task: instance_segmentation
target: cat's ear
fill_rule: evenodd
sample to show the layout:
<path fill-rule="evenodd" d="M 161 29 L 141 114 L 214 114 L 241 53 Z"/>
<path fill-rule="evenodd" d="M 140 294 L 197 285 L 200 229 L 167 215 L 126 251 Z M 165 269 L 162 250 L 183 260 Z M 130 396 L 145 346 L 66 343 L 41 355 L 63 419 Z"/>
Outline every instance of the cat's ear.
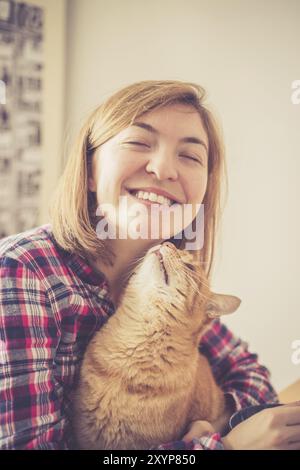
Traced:
<path fill-rule="evenodd" d="M 206 313 L 208 317 L 213 318 L 217 318 L 223 315 L 231 314 L 237 310 L 242 300 L 235 296 L 222 294 L 212 293 L 210 298 L 206 305 Z"/>

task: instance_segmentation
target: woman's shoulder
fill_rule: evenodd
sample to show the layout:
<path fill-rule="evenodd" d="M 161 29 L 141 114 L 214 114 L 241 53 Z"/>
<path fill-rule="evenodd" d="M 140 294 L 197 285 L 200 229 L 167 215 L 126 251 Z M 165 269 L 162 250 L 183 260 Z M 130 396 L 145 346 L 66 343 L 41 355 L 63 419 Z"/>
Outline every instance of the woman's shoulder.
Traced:
<path fill-rule="evenodd" d="M 0 241 L 0 265 L 9 267 L 10 266 L 21 265 L 34 272 L 38 275 L 49 270 L 49 268 L 52 264 L 53 267 L 59 265 L 60 252 L 53 236 L 51 224 L 44 224 L 23 232 L 7 236 Z"/>
<path fill-rule="evenodd" d="M 23 232 L 10 235 L 0 240 L 0 258 L 7 257 L 17 259 L 31 255 L 36 256 L 38 252 L 47 254 L 47 251 L 53 249 L 53 236 L 50 224 L 44 224 Z"/>
<path fill-rule="evenodd" d="M 59 245 L 54 236 L 51 224 L 48 223 L 17 234 L 11 235 L 0 240 L 0 264 L 1 272 L 0 276 L 11 275 L 33 275 L 46 283 L 48 287 L 57 289 L 58 285 L 63 286 L 64 289 L 73 290 L 75 285 L 86 286 L 94 285 L 96 290 L 104 288 L 108 289 L 104 274 L 94 272 L 91 266 L 78 253 L 68 252 Z M 20 268 L 19 272 L 15 271 Z"/>

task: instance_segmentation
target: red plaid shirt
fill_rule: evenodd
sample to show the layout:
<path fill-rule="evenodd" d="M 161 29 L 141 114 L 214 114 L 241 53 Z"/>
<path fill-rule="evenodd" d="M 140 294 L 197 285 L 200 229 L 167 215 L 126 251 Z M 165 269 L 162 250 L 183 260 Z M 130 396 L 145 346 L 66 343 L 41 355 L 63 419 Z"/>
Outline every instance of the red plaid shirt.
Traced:
<path fill-rule="evenodd" d="M 93 335 L 115 311 L 114 305 L 109 297 L 109 289 L 107 281 L 101 273 L 95 273 L 82 257 L 62 250 L 56 243 L 49 224 L 0 240 L 0 449 L 72 449 L 72 435 L 69 418 L 70 410 L 70 392 L 76 383 L 80 364 L 86 347 Z M 257 355 L 248 352 L 247 345 L 235 336 L 217 319 L 202 339 L 199 349 L 209 360 L 215 377 L 225 394 L 231 394 L 238 409 L 251 405 L 278 401 L 270 382 L 268 370 L 257 362 Z M 182 441 L 160 445 L 158 449 L 223 449 L 222 442 L 219 434 L 215 432 L 186 444 Z"/>

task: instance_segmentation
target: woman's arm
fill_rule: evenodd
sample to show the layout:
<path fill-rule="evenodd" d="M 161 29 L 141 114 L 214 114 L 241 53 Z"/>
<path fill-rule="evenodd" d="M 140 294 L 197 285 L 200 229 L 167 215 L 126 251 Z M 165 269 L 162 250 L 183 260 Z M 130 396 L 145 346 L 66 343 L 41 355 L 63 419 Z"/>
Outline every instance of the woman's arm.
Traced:
<path fill-rule="evenodd" d="M 232 334 L 228 328 L 218 320 L 215 320 L 200 342 L 199 350 L 206 356 L 210 363 L 212 370 L 217 382 L 224 392 L 225 395 L 230 395 L 234 401 L 235 405 L 235 411 L 244 408 L 248 406 L 262 404 L 267 402 L 272 403 L 278 403 L 278 397 L 273 387 L 270 382 L 270 374 L 267 368 L 262 365 L 258 362 L 258 356 L 248 351 L 248 344 Z"/>
<path fill-rule="evenodd" d="M 268 370 L 258 362 L 258 355 L 248 352 L 248 345 L 230 332 L 228 328 L 217 319 L 213 321 L 209 329 L 202 338 L 199 348 L 200 352 L 206 356 L 211 366 L 215 379 L 224 392 L 227 406 L 225 415 L 219 419 L 217 423 L 198 422 L 199 433 L 188 433 L 183 440 L 172 443 L 162 444 L 157 449 L 171 449 L 208 450 L 224 449 L 221 435 L 225 428 L 229 418 L 234 412 L 247 406 L 260 404 L 268 402 L 277 403 L 278 399 L 277 395 L 270 382 L 270 375 Z M 188 442 L 187 436 L 194 434 L 199 437 Z M 205 432 L 209 425 L 213 425 L 210 431 Z"/>
<path fill-rule="evenodd" d="M 44 288 L 37 275 L 20 262 L 7 256 L 0 259 L 0 438 L 0 449 L 65 449 L 66 445 L 63 441 L 63 437 L 66 421 L 61 411 L 61 403 L 62 397 L 58 395 L 60 387 L 54 376 L 54 356 L 59 336 L 52 309 Z"/>
<path fill-rule="evenodd" d="M 300 402 L 295 402 L 289 404 L 263 410 L 253 415 L 233 428 L 223 439 L 223 444 L 226 450 L 300 450 Z"/>

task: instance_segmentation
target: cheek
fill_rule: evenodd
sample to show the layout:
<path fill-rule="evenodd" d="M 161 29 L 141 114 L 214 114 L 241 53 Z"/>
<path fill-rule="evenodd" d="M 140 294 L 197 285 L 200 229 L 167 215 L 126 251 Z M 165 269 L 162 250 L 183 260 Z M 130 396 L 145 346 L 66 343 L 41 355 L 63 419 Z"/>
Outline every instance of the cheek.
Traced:
<path fill-rule="evenodd" d="M 115 189 L 117 190 L 121 187 L 124 181 L 133 173 L 134 169 L 134 162 L 130 159 L 126 158 L 125 159 L 123 155 L 119 155 L 115 152 L 108 152 L 101 155 L 98 167 L 98 178 L 97 178 L 100 188 L 98 189 L 105 188 Z"/>
<path fill-rule="evenodd" d="M 201 173 L 192 175 L 186 182 L 185 186 L 186 190 L 187 200 L 191 203 L 201 203 L 204 197 L 206 191 L 207 185 L 207 172 L 203 172 Z"/>
<path fill-rule="evenodd" d="M 132 156 L 128 156 L 124 153 L 119 156 L 118 161 L 118 173 L 121 185 L 126 180 L 130 178 L 134 173 L 138 171 L 140 165 L 137 158 Z"/>
<path fill-rule="evenodd" d="M 116 151 L 107 151 L 102 154 L 98 162 L 97 177 L 97 200 L 99 204 L 107 202 L 117 205 L 119 204 L 119 196 L 125 194 L 125 187 L 129 185 L 128 182 L 133 174 L 138 170 L 137 159 L 126 157 L 125 153 L 119 153 Z"/>

